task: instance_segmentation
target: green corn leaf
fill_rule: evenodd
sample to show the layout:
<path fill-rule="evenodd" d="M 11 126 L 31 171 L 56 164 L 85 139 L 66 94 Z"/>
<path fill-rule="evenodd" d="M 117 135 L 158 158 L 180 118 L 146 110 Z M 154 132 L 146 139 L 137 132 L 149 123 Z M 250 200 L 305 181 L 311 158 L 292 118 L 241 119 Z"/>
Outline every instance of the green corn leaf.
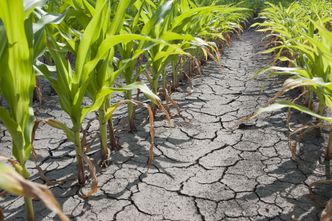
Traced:
<path fill-rule="evenodd" d="M 168 1 L 167 1 L 157 9 L 153 16 L 144 26 L 141 33 L 144 35 L 148 35 L 154 30 L 156 25 L 163 20 L 168 13 L 169 13 L 172 8 L 174 0 L 170 0 Z"/>
<path fill-rule="evenodd" d="M 53 14 L 46 14 L 42 15 L 42 16 L 38 21 L 38 22 L 33 24 L 33 32 L 35 33 L 41 31 L 46 25 L 51 24 L 58 24 L 62 22 L 65 16 L 65 13 L 61 14 L 57 14 L 59 15 Z"/>
<path fill-rule="evenodd" d="M 91 45 L 96 41 L 99 36 L 101 30 L 102 24 L 102 11 L 106 5 L 107 1 L 105 1 L 105 3 L 99 8 L 97 10 L 95 14 L 86 28 L 81 41 L 78 48 L 77 54 L 76 67 L 74 76 L 73 80 L 74 80 L 75 87 L 79 87 L 80 82 L 85 82 L 88 80 L 89 76 L 90 73 L 86 72 L 84 74 L 83 69 L 85 64 L 87 60 L 89 60 L 91 55 L 89 54 L 90 48 Z M 78 89 L 74 88 L 74 91 Z"/>
<path fill-rule="evenodd" d="M 150 99 L 153 103 L 158 104 L 160 102 L 160 98 L 150 90 L 150 88 L 145 84 L 141 82 L 137 82 L 130 84 L 123 87 L 121 88 L 125 90 L 130 90 L 139 89 L 143 92 L 146 97 Z"/>
<path fill-rule="evenodd" d="M 108 120 L 112 119 L 113 114 L 117 109 L 118 108 L 124 103 L 120 101 L 117 102 L 109 106 L 105 112 L 104 119 L 105 121 L 109 121 Z M 130 102 L 129 100 L 128 102 Z"/>
<path fill-rule="evenodd" d="M 120 3 L 116 9 L 116 13 L 112 22 L 112 24 L 110 28 L 109 33 L 110 35 L 114 35 L 119 32 L 119 30 L 121 27 L 125 18 L 125 16 L 124 16 L 128 7 L 132 1 L 133 0 L 123 0 L 118 2 Z"/>
<path fill-rule="evenodd" d="M 24 16 L 27 17 L 29 17 L 32 12 L 33 12 L 36 7 L 39 7 L 44 5 L 45 1 L 46 0 L 26 0 L 22 1 L 24 2 L 24 14 L 25 12 Z"/>
<path fill-rule="evenodd" d="M 280 100 L 282 101 L 277 101 L 277 102 L 266 107 L 260 108 L 259 108 L 251 118 L 254 118 L 263 113 L 270 112 L 272 112 L 283 109 L 284 108 L 291 108 L 307 114 L 312 116 L 329 122 L 332 123 L 332 117 L 329 117 L 323 116 L 314 112 L 308 108 L 300 105 L 298 105 L 290 101 L 284 100 Z"/>
<path fill-rule="evenodd" d="M 25 162 L 24 149 L 23 151 L 22 146 L 24 143 L 24 139 L 22 130 L 16 121 L 13 119 L 8 110 L 3 107 L 0 107 L 0 119 L 10 134 L 12 138 L 13 142 L 12 151 L 14 156 L 18 161 L 22 163 Z"/>
<path fill-rule="evenodd" d="M 54 119 L 50 119 L 46 121 L 46 123 L 53 127 L 61 130 L 64 131 L 64 132 L 69 140 L 72 142 L 76 141 L 75 140 L 75 136 L 73 131 L 68 127 L 67 126 L 67 125 L 61 122 Z"/>
<path fill-rule="evenodd" d="M 84 122 L 83 121 L 88 113 L 90 113 L 99 109 L 105 101 L 106 97 L 110 95 L 116 91 L 121 92 L 119 91 L 123 91 L 121 89 L 103 88 L 103 89 L 99 91 L 94 99 L 94 101 L 92 105 L 87 107 L 84 107 L 82 110 L 82 115 L 80 119 L 80 122 Z"/>
<path fill-rule="evenodd" d="M 3 55 L 3 53 L 5 49 L 7 43 L 6 34 L 4 27 L 1 21 L 0 22 L 0 59 Z"/>

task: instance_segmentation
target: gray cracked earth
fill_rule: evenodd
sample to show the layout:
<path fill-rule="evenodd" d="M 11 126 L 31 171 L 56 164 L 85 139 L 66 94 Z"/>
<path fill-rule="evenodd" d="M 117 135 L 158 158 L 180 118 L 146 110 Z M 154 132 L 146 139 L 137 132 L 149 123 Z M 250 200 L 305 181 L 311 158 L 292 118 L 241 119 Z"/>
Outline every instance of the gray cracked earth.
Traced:
<path fill-rule="evenodd" d="M 261 77 L 255 80 L 251 77 L 256 71 L 271 62 L 271 56 L 256 54 L 264 48 L 263 36 L 252 31 L 245 31 L 241 37 L 233 42 L 232 46 L 225 51 L 220 66 L 209 62 L 204 68 L 203 75 L 193 78 L 193 93 L 177 92 L 172 95 L 181 108 L 185 119 L 178 117 L 173 118 L 174 128 L 170 128 L 162 118 L 155 120 L 156 132 L 155 159 L 151 169 L 147 171 L 147 161 L 149 141 L 146 113 L 142 110 L 137 113 L 137 118 L 141 119 L 138 132 L 134 134 L 127 133 L 121 110 L 116 121 L 117 135 L 122 146 L 122 151 L 112 153 L 111 164 L 108 168 L 98 171 L 99 189 L 97 194 L 87 199 L 83 199 L 78 196 L 78 188 L 72 175 L 75 171 L 75 154 L 71 145 L 60 131 L 44 125 L 37 131 L 35 144 L 40 167 L 46 171 L 45 175 L 51 179 L 65 179 L 64 183 L 52 186 L 51 189 L 63 207 L 65 213 L 75 220 L 121 220 L 125 221 L 170 220 L 206 221 L 223 220 L 290 220 L 294 217 L 300 220 L 317 220 L 321 209 L 317 207 L 309 197 L 307 186 L 312 182 L 324 177 L 325 165 L 319 163 L 320 153 L 326 139 L 314 136 L 300 142 L 297 162 L 291 160 L 288 142 L 285 111 L 262 116 L 237 129 L 238 118 L 251 114 L 256 108 L 264 105 L 280 87 L 281 80 Z M 23 200 L 8 195 L 1 200 L 0 204 L 4 209 L 6 220 L 24 220 Z M 46 105 L 38 110 L 38 117 L 43 118 L 53 117 L 68 122 L 68 118 L 61 110 L 55 97 L 49 96 Z M 51 220 L 56 219 L 54 214 L 47 210 L 39 201 L 34 201 L 38 220 Z M 0 137 L 1 149 L 5 151 L 5 155 L 10 155 L 10 140 L 4 130 Z M 94 143 L 89 154 L 92 158 L 98 159 L 98 143 Z M 98 125 L 93 116 L 89 116 L 92 120 L 91 137 L 96 133 Z M 32 179 L 41 182 L 31 162 L 29 166 L 33 175 Z"/>

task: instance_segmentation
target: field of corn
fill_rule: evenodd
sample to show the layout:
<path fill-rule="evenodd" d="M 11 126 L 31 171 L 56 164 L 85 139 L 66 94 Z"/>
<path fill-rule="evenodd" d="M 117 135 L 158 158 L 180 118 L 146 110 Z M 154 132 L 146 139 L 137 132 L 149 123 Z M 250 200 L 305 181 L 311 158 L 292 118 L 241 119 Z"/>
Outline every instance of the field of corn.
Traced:
<path fill-rule="evenodd" d="M 0 220 L 191 220 L 332 220 L 332 184 L 331 173 L 332 143 L 332 0 L 273 1 L 251 0 L 244 1 L 212 0 L 0 0 Z"/>

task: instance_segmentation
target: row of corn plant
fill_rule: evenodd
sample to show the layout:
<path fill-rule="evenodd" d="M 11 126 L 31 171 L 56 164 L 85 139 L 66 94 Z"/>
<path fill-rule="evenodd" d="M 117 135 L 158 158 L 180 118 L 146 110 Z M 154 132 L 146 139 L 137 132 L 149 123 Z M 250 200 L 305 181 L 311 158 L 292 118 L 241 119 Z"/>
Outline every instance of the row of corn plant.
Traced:
<path fill-rule="evenodd" d="M 115 49 L 111 49 L 108 60 L 103 65 L 99 65 L 102 69 L 94 68 L 98 74 L 91 74 L 98 77 L 90 79 L 98 79 L 87 87 L 88 94 L 93 100 L 100 87 L 113 84 L 118 74 L 121 73 L 127 85 L 132 85 L 137 87 L 155 101 L 158 101 L 145 86 L 134 83 L 140 79 L 140 73 L 142 73 L 142 69 L 135 69 L 141 53 L 147 60 L 143 67 L 147 70 L 153 70 L 146 75 L 154 94 L 157 94 L 159 86 L 159 77 L 163 78 L 163 87 L 166 88 L 166 67 L 171 59 L 175 60 L 177 55 L 190 55 L 184 51 L 191 47 L 196 47 L 209 46 L 211 49 L 214 45 L 206 41 L 189 33 L 190 29 L 184 30 L 183 24 L 188 24 L 195 20 L 197 23 L 203 17 L 214 15 L 213 18 L 219 18 L 220 23 L 215 22 L 214 27 L 220 26 L 225 30 L 230 31 L 241 18 L 240 13 L 244 11 L 248 14 L 243 8 L 219 6 L 199 7 L 192 2 L 188 1 L 182 1 L 180 5 L 178 1 L 162 1 L 158 3 L 140 1 L 136 1 L 127 15 L 125 9 L 128 8 L 130 1 L 125 1 L 118 4 L 115 1 L 110 4 L 120 8 L 110 18 L 115 20 L 115 25 L 111 25 L 111 30 L 104 30 L 108 37 L 117 33 L 133 37 L 132 40 L 139 37 L 141 41 L 127 41 L 119 42 Z M 111 126 L 111 115 L 110 111 L 106 120 L 105 115 L 109 102 L 110 95 L 106 95 L 98 113 L 100 123 L 103 159 L 108 159 L 108 154 L 107 141 L 105 133 L 106 129 L 106 122 L 108 119 Z M 128 102 L 128 114 L 130 129 L 135 130 L 133 102 Z M 203 32 L 203 28 L 197 30 L 197 27 L 204 27 L 203 23 L 199 26 L 192 26 L 190 30 L 195 30 L 197 35 L 208 36 L 207 31 Z M 126 99 L 130 101 L 132 97 L 132 91 L 133 87 L 127 87 L 128 89 L 123 88 L 118 90 L 124 90 Z M 120 56 L 122 60 L 110 65 L 108 64 L 114 60 L 114 52 L 119 52 Z M 113 145 L 116 150 L 117 143 L 114 140 L 114 133 L 110 130 Z M 88 15 L 86 19 L 82 19 L 84 23 L 74 25 L 83 28 L 85 21 L 90 19 Z M 78 8 L 81 12 L 86 4 L 82 4 L 81 7 L 72 6 L 73 9 Z M 72 45 L 77 45 L 72 43 L 68 43 L 69 48 L 75 49 Z M 222 28 L 218 28 L 214 33 L 220 33 Z M 229 22 L 221 26 L 220 24 L 225 21 Z M 76 127 L 76 133 L 79 134 L 79 129 Z M 66 42 L 72 42 L 73 37 Z M 152 12 L 147 15 L 146 10 Z M 142 36 L 150 36 L 145 39 Z M 78 57 L 73 49 L 74 55 Z M 116 68 L 116 72 L 114 72 L 114 65 Z M 109 75 L 107 80 L 105 74 Z M 88 14 L 92 14 L 90 9 Z M 157 9 L 154 13 L 152 9 Z M 242 19 L 246 18 L 242 14 Z M 135 16 L 131 16 L 134 12 Z M 235 12 L 237 16 L 233 16 Z M 89 47 L 91 51 L 92 45 Z"/>
<path fill-rule="evenodd" d="M 271 41 L 269 45 L 272 47 L 262 53 L 275 53 L 275 61 L 286 61 L 289 67 L 272 66 L 265 69 L 260 73 L 264 73 L 271 70 L 278 74 L 288 74 L 291 76 L 285 82 L 281 91 L 278 95 L 279 96 L 290 90 L 300 87 L 304 89 L 306 96 L 307 104 L 306 111 L 318 116 L 322 116 L 326 107 L 329 107 L 327 100 L 329 100 L 326 88 L 330 81 L 331 70 L 331 63 L 330 59 L 331 53 L 331 41 L 330 43 L 332 14 L 330 10 L 331 4 L 324 1 L 318 0 L 314 1 L 309 1 L 295 2 L 288 6 L 270 4 L 261 14 L 261 18 L 263 18 L 265 22 L 253 24 L 259 27 L 258 31 L 267 32 L 267 36 Z M 319 103 L 319 109 L 315 111 L 312 104 L 313 98 L 317 98 Z M 268 110 L 268 107 L 263 110 Z"/>
<path fill-rule="evenodd" d="M 253 26 L 259 26 L 259 31 L 266 32 L 271 41 L 269 45 L 271 48 L 262 53 L 275 53 L 275 59 L 286 63 L 289 67 L 281 66 L 272 66 L 267 68 L 260 73 L 271 71 L 275 74 L 280 74 L 289 76 L 285 81 L 281 89 L 268 106 L 259 109 L 254 115 L 254 117 L 262 113 L 278 110 L 282 108 L 294 109 L 316 118 L 318 123 L 313 126 L 318 127 L 327 126 L 320 121 L 325 121 L 330 131 L 329 138 L 325 153 L 326 160 L 332 160 L 332 119 L 331 115 L 332 107 L 332 31 L 331 27 L 332 21 L 332 2 L 323 0 L 307 1 L 303 1 L 295 2 L 286 7 L 280 4 L 279 5 L 269 4 L 267 8 L 261 13 L 262 23 L 258 23 Z M 297 88 L 301 88 L 302 92 L 299 96 L 292 100 L 277 100 L 279 97 L 287 92 Z M 331 208 L 326 208 L 326 211 L 322 213 L 322 220 L 328 220 L 332 217 L 329 212 Z M 326 181 L 319 181 L 311 184 L 309 189 L 312 194 L 312 188 L 316 186 L 320 183 L 326 183 Z M 290 146 L 292 153 L 292 157 L 296 158 L 296 149 Z M 302 130 L 301 128 L 290 132 L 292 134 Z M 327 207 L 331 207 L 331 203 L 327 203 Z M 303 103 L 299 102 L 303 96 Z M 318 103 L 315 108 L 314 102 Z"/>
<path fill-rule="evenodd" d="M 166 84 L 166 67 L 171 63 L 178 60 L 181 55 L 189 56 L 188 51 L 194 48 L 201 48 L 205 51 L 207 47 L 214 48 L 214 45 L 201 38 L 203 32 L 214 34 L 221 33 L 221 27 L 228 30 L 232 29 L 231 22 L 234 24 L 242 17 L 242 21 L 246 16 L 237 13 L 245 9 L 233 8 L 219 6 L 199 7 L 192 1 L 181 1 L 181 5 L 179 1 L 160 1 L 156 3 L 148 1 L 135 1 L 125 18 L 125 23 L 122 32 L 146 35 L 163 40 L 166 44 L 156 44 L 151 46 L 140 58 L 144 58 L 148 61 L 141 63 L 142 59 L 131 59 L 132 55 L 140 51 L 146 46 L 146 42 L 141 42 L 137 45 L 134 41 L 119 45 L 116 49 L 120 54 L 121 59 L 130 60 L 129 63 L 121 61 L 117 64 L 121 67 L 126 66 L 122 71 L 122 76 L 126 83 L 129 84 L 141 79 L 143 73 L 150 84 L 151 88 L 154 93 L 158 92 L 160 86 L 159 81 L 162 77 L 162 86 L 165 92 Z M 128 103 L 128 118 L 130 130 L 135 132 L 136 128 L 134 117 L 134 108 L 132 103 Z M 207 19 L 202 19 L 209 16 L 210 21 L 215 21 L 208 27 L 215 28 L 213 31 L 206 31 L 206 23 Z M 132 91 L 127 91 L 125 97 L 130 100 L 132 97 Z M 190 33 L 189 27 L 180 27 L 186 24 L 191 24 L 191 30 L 195 30 L 195 33 Z M 221 22 L 226 20 L 230 23 L 222 25 Z M 219 15 L 213 14 L 219 11 Z M 233 17 L 227 15 L 232 13 Z M 209 34 L 205 34 L 205 37 Z"/>
<path fill-rule="evenodd" d="M 108 144 L 107 123 L 109 127 L 109 135 L 113 150 L 118 148 L 114 134 L 112 120 L 114 111 L 122 104 L 127 104 L 130 130 L 135 131 L 134 104 L 148 108 L 151 140 L 149 155 L 149 163 L 153 158 L 154 133 L 153 126 L 153 114 L 150 104 L 165 111 L 161 100 L 157 95 L 160 89 L 168 100 L 167 67 L 173 66 L 173 81 L 177 81 L 179 72 L 177 70 L 186 57 L 190 60 L 203 55 L 205 59 L 209 57 L 218 57 L 218 48 L 214 42 L 219 40 L 224 41 L 224 33 L 238 32 L 241 28 L 241 23 L 250 17 L 250 10 L 236 6 L 218 4 L 215 0 L 205 4 L 192 0 L 165 0 L 159 1 L 137 0 L 75 0 L 50 1 L 34 0 L 6 0 L 0 2 L 0 66 L 2 71 L 0 77 L 0 93 L 4 101 L 0 109 L 0 119 L 12 137 L 13 159 L 3 159 L 12 164 L 21 178 L 9 169 L 7 165 L 0 164 L 0 187 L 11 193 L 24 196 L 28 220 L 34 220 L 32 197 L 40 197 L 49 208 L 56 212 L 63 221 L 67 219 L 46 187 L 26 181 L 30 176 L 25 164 L 30 158 L 33 146 L 34 133 L 37 128 L 32 106 L 33 91 L 36 85 L 35 80 L 38 74 L 45 78 L 56 92 L 62 109 L 70 118 L 70 123 L 62 122 L 55 119 L 45 120 L 49 125 L 63 131 L 75 148 L 77 163 L 77 177 L 79 185 L 84 186 L 86 182 L 86 169 L 88 168 L 93 179 L 91 191 L 84 196 L 88 196 L 97 191 L 97 183 L 94 165 L 86 154 L 83 139 L 82 126 L 88 114 L 95 112 L 99 123 L 101 164 L 105 166 L 110 158 L 110 152 Z M 132 94 L 133 89 L 143 92 L 149 103 L 134 100 Z M 115 102 L 111 99 L 114 92 L 124 93 L 124 99 Z"/>
<path fill-rule="evenodd" d="M 160 99 L 155 95 L 143 84 L 136 82 L 119 87 L 112 87 L 117 75 L 119 75 L 121 69 L 116 71 L 112 65 L 114 58 L 114 46 L 122 43 L 124 44 L 131 41 L 149 41 L 153 43 L 163 43 L 163 42 L 141 35 L 116 33 L 118 28 L 121 24 L 122 17 L 129 1 L 118 3 L 116 16 L 111 20 L 110 15 L 110 1 L 97 1 L 95 7 L 95 11 L 82 36 L 77 45 L 77 51 L 72 52 L 76 58 L 74 70 L 71 64 L 66 61 L 65 56 L 66 52 L 59 47 L 55 39 L 49 36 L 49 51 L 55 63 L 57 72 L 53 74 L 46 65 L 40 65 L 39 70 L 43 73 L 59 96 L 60 104 L 63 109 L 70 117 L 72 125 L 67 125 L 62 122 L 51 120 L 47 121 L 48 124 L 64 131 L 68 139 L 74 143 L 75 147 L 78 166 L 78 176 L 79 184 L 83 186 L 85 184 L 84 165 L 88 159 L 84 154 L 84 150 L 81 139 L 81 130 L 83 122 L 87 114 L 98 110 L 98 116 L 100 129 L 101 145 L 103 161 L 107 160 L 109 156 L 106 137 L 106 123 L 114 110 L 115 105 L 109 105 L 109 97 L 115 92 L 121 92 L 140 88 L 152 101 L 156 102 Z M 87 106 L 83 105 L 86 94 L 93 103 Z M 139 56 L 137 54 L 132 57 Z"/>

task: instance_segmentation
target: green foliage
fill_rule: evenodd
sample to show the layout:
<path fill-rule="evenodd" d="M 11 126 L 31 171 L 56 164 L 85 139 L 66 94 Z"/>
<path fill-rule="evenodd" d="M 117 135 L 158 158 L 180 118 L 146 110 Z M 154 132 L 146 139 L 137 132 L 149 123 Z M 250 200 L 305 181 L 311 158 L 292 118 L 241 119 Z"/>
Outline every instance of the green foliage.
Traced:
<path fill-rule="evenodd" d="M 262 11 L 260 16 L 265 20 L 261 23 L 254 24 L 254 26 L 259 26 L 259 31 L 269 33 L 272 47 L 262 53 L 276 53 L 276 60 L 284 61 L 288 62 L 289 67 L 270 67 L 263 71 L 264 72 L 272 70 L 278 74 L 289 74 L 290 76 L 285 82 L 280 95 L 295 88 L 304 87 L 307 95 L 306 99 L 309 103 L 308 107 L 291 101 L 279 101 L 267 107 L 260 109 L 255 115 L 268 111 L 273 111 L 285 107 L 292 108 L 317 118 L 332 123 L 331 118 L 326 116 L 324 111 L 327 107 L 331 112 L 332 108 L 332 76 L 332 33 L 330 29 L 332 20 L 332 15 L 331 11 L 332 3 L 321 0 L 307 1 L 294 2 L 287 7 L 280 5 L 269 4 L 269 7 Z M 319 106 L 317 110 L 313 109 L 312 100 L 317 99 Z M 331 153 L 332 145 L 329 145 L 327 153 Z"/>
<path fill-rule="evenodd" d="M 289 5 L 291 3 L 295 1 L 289 0 L 267 0 L 269 1 L 261 0 L 214 0 L 212 4 L 235 4 L 255 10 L 257 12 L 258 12 L 265 7 L 265 5 L 267 2 L 275 4 Z M 202 5 L 208 5 L 212 3 L 210 2 L 212 1 L 206 0 L 197 0 L 198 3 Z"/>

